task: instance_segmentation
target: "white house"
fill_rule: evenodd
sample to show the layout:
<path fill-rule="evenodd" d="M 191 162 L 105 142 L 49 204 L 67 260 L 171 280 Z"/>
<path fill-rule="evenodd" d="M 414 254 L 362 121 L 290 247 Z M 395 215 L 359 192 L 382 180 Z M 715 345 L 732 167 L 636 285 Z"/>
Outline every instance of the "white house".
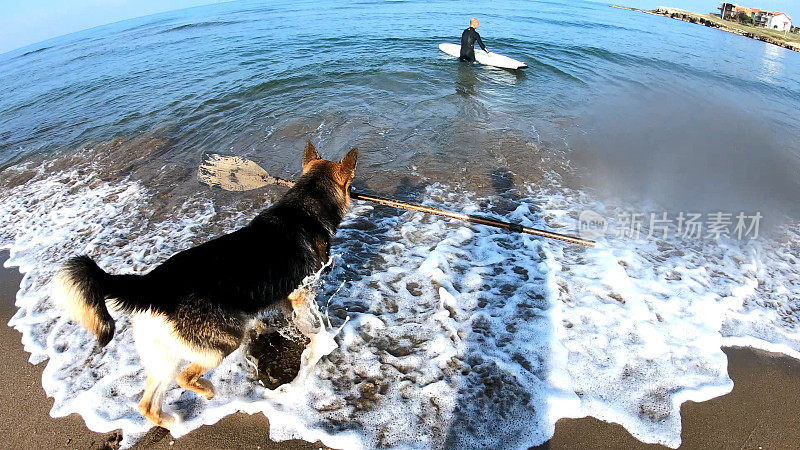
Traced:
<path fill-rule="evenodd" d="M 767 29 L 776 29 L 780 31 L 787 31 L 791 30 L 792 26 L 792 21 L 790 17 L 783 13 L 775 12 L 768 19 L 765 25 Z"/>

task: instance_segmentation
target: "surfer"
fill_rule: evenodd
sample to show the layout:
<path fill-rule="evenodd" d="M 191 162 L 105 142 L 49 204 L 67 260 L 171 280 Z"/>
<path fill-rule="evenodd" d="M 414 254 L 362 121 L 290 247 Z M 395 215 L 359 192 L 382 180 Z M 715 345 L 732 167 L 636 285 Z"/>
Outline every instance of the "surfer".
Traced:
<path fill-rule="evenodd" d="M 488 53 L 488 51 L 482 41 L 480 36 L 476 30 L 479 25 L 479 21 L 474 17 L 470 19 L 470 27 L 463 31 L 461 41 L 460 60 L 468 62 L 474 62 L 475 60 L 474 45 L 476 41 L 482 49 Z"/>

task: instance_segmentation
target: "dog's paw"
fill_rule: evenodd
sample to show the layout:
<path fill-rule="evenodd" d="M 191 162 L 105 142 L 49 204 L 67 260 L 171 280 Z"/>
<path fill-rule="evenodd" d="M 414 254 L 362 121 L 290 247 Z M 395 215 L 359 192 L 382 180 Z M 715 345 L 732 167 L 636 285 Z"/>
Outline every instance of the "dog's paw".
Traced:
<path fill-rule="evenodd" d="M 197 392 L 204 396 L 207 400 L 211 400 L 215 395 L 215 391 L 212 383 L 208 380 L 202 378 L 197 380 L 197 385 L 200 389 Z"/>
<path fill-rule="evenodd" d="M 149 411 L 143 411 L 140 407 L 140 413 L 149 421 L 154 425 L 164 428 L 169 430 L 174 425 L 175 421 L 174 417 L 168 414 L 162 412 L 158 414 L 153 413 Z"/>
<path fill-rule="evenodd" d="M 172 428 L 172 427 L 175 423 L 175 418 L 171 415 L 163 413 L 161 413 L 158 418 L 158 426 L 168 429 L 168 430 Z"/>

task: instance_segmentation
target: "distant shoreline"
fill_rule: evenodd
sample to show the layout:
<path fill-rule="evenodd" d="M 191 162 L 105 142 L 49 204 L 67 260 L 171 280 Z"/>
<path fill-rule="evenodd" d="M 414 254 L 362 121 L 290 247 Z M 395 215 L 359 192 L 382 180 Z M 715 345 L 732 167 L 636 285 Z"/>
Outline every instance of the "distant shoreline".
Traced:
<path fill-rule="evenodd" d="M 661 16 L 714 28 L 727 32 L 747 37 L 792 50 L 800 53 L 800 37 L 790 40 L 768 34 L 771 30 L 748 26 L 731 21 L 725 21 L 715 15 L 707 14 L 701 14 L 685 10 L 675 8 L 663 7 L 651 11 L 635 8 L 616 5 L 608 5 L 614 8 Z M 794 38 L 795 34 L 787 33 Z"/>

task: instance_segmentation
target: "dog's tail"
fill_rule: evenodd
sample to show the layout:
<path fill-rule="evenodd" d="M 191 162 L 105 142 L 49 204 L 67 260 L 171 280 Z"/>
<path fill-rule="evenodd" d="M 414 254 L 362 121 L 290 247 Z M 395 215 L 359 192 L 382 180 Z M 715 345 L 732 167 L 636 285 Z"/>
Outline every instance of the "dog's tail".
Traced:
<path fill-rule="evenodd" d="M 54 302 L 69 314 L 70 318 L 78 322 L 95 335 L 100 345 L 104 346 L 112 339 L 115 329 L 115 324 L 106 305 L 106 300 L 117 296 L 135 275 L 111 275 L 102 270 L 89 256 L 79 256 L 68 259 L 55 276 L 52 286 L 52 298 Z M 116 297 L 116 301 L 123 304 L 121 310 L 130 310 L 139 309 L 132 305 L 127 305 L 125 300 Z"/>

